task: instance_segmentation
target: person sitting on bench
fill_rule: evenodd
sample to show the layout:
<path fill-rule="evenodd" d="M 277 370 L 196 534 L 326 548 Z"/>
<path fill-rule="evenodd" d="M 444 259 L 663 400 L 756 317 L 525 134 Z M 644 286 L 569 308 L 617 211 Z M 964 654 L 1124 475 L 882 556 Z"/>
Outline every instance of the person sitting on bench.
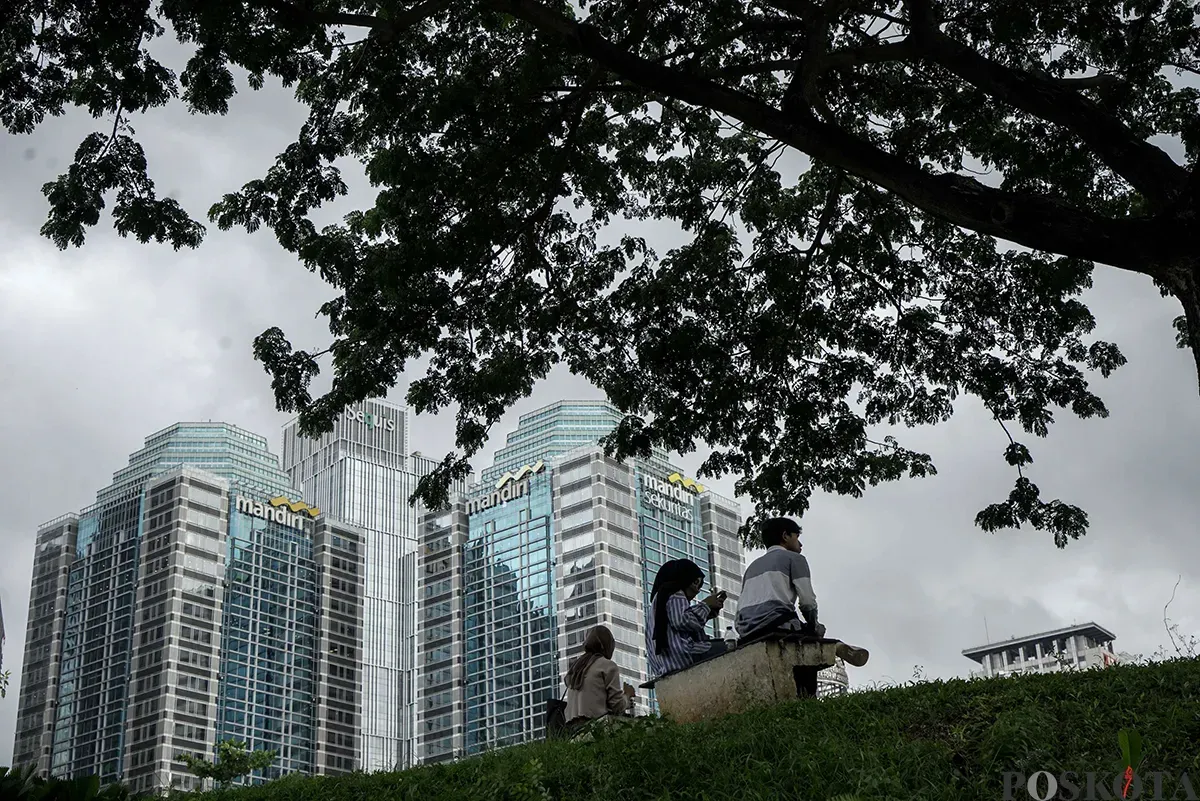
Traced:
<path fill-rule="evenodd" d="M 589 629 L 584 642 L 584 653 L 572 662 L 566 677 L 567 685 L 565 719 L 568 727 L 575 727 L 589 720 L 601 718 L 611 715 L 620 715 L 630 708 L 635 695 L 635 689 L 627 683 L 622 685 L 619 666 L 612 660 L 615 650 L 615 639 L 610 629 L 601 625 Z"/>
<path fill-rule="evenodd" d="M 802 528 L 790 518 L 777 517 L 765 520 L 761 526 L 761 537 L 767 551 L 750 564 L 744 575 L 735 625 L 740 645 L 778 633 L 824 636 L 824 628 L 817 621 L 817 599 L 811 583 L 811 572 L 799 539 Z M 797 614 L 797 606 L 804 620 Z"/>
<path fill-rule="evenodd" d="M 811 571 L 800 542 L 801 526 L 789 518 L 778 517 L 765 520 L 761 527 L 761 537 L 767 551 L 751 563 L 745 572 L 735 624 L 739 639 L 739 647 L 764 639 L 793 636 L 825 638 L 825 627 L 817 621 L 817 599 L 811 583 Z M 863 667 L 869 656 L 865 649 L 838 642 L 837 656 L 855 667 Z"/>
<path fill-rule="evenodd" d="M 703 585 L 704 575 L 698 565 L 687 559 L 667 561 L 657 573 L 652 587 L 651 602 L 646 624 L 646 645 L 651 676 L 657 678 L 721 655 L 726 651 L 725 642 L 708 637 L 707 623 L 717 616 L 725 603 L 726 593 L 716 591 L 701 602 L 692 603 Z"/>

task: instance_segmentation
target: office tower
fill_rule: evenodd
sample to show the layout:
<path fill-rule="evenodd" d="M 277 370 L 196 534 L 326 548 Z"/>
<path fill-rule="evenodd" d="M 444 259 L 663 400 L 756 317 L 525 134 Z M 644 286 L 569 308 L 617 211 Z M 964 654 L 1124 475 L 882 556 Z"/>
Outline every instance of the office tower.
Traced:
<path fill-rule="evenodd" d="M 562 400 L 519 417 L 519 427 L 507 435 L 506 444 L 495 453 L 492 466 L 482 471 L 480 477 L 482 484 L 494 484 L 504 473 L 541 460 L 548 461 L 580 447 L 595 446 L 599 439 L 612 432 L 624 417 L 618 409 L 606 400 Z"/>
<path fill-rule="evenodd" d="M 338 519 L 365 531 L 362 707 L 360 711 L 364 770 L 390 770 L 412 765 L 415 736 L 418 510 L 407 503 L 421 480 L 436 464 L 418 453 L 410 453 L 408 409 L 382 400 L 371 400 L 346 410 L 336 421 L 333 431 L 316 439 L 300 436 L 297 419 L 288 423 L 283 430 L 283 466 L 305 498 Z"/>
<path fill-rule="evenodd" d="M 465 603 L 465 564 L 469 525 L 464 494 L 456 493 L 451 496 L 449 509 L 423 515 L 422 524 L 420 619 L 419 623 L 418 744 L 416 756 L 419 761 L 448 759 L 465 753 L 465 691 L 466 671 L 463 626 Z"/>
<path fill-rule="evenodd" d="M 420 712 L 420 760 L 442 761 L 541 737 L 546 700 L 559 697 L 569 661 L 580 654 L 587 630 L 600 623 L 612 629 L 617 644 L 614 657 L 626 682 L 636 685 L 648 679 L 645 646 L 645 612 L 654 575 L 665 559 L 691 558 L 731 594 L 725 613 L 711 624 L 714 637 L 733 621 L 741 575 L 741 545 L 736 535 L 739 507 L 680 474 L 664 457 L 624 462 L 608 457 L 594 442 L 612 428 L 580 424 L 580 408 L 611 421 L 620 416 L 607 404 L 563 402 L 521 417 L 519 430 L 509 435 L 501 472 L 494 467 L 482 472 L 491 479 L 472 487 L 448 509 L 426 514 L 423 521 Z M 590 443 L 560 452 L 577 435 Z M 540 454 L 528 444 L 540 441 L 548 450 Z M 653 698 L 640 698 L 642 711 L 652 706 Z"/>
<path fill-rule="evenodd" d="M 251 748 L 278 750 L 276 763 L 247 780 L 253 783 L 292 772 L 349 772 L 361 762 L 357 737 L 343 735 L 359 704 L 356 679 L 339 674 L 358 671 L 362 534 L 301 501 L 263 438 L 224 423 L 180 423 L 151 436 L 89 508 L 40 527 L 30 603 L 31 637 L 26 649 L 26 670 L 34 681 L 23 682 L 14 764 L 37 763 L 41 773 L 64 777 L 96 774 L 103 782 L 124 781 L 136 792 L 199 786 L 177 758 L 182 752 L 211 756 L 218 740 L 245 739 Z"/>
<path fill-rule="evenodd" d="M 79 515 L 67 514 L 40 526 L 36 537 L 21 680 L 12 766 L 35 765 L 39 776 L 49 776 L 54 727 L 54 710 L 57 703 L 69 573 L 75 558 Z"/>
<path fill-rule="evenodd" d="M 963 655 L 982 665 L 983 670 L 971 672 L 972 677 L 1010 676 L 1025 673 L 1057 672 L 1061 670 L 1106 667 L 1128 660 L 1129 656 L 1113 652 L 1114 634 L 1093 622 L 1089 622 L 963 650 Z"/>
<path fill-rule="evenodd" d="M 744 571 L 744 560 L 743 547 L 738 532 L 741 525 L 740 508 L 736 502 L 701 487 L 698 502 L 701 533 L 707 547 L 709 584 L 729 593 L 727 601 L 713 627 L 723 637 L 725 629 L 734 624 Z"/>
<path fill-rule="evenodd" d="M 272 502 L 238 496 L 229 525 L 227 583 L 221 634 L 220 693 L 218 699 L 217 741 L 236 739 L 280 751 L 279 758 L 264 775 L 266 779 L 289 773 L 348 773 L 359 767 L 361 756 L 357 734 L 357 715 L 361 701 L 358 682 L 362 645 L 362 614 L 363 532 L 320 514 L 314 519 L 304 503 L 283 503 L 277 508 L 294 513 L 273 516 Z"/>

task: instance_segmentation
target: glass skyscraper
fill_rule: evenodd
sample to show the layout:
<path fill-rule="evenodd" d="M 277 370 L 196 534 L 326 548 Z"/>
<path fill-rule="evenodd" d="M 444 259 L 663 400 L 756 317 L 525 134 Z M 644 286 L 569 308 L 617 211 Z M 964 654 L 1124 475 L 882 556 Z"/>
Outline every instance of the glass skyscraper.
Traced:
<path fill-rule="evenodd" d="M 556 630 L 553 577 L 552 501 L 550 477 L 543 472 L 530 476 L 524 497 L 479 511 L 471 525 L 464 551 L 466 699 L 465 734 L 468 754 L 521 742 L 525 733 L 536 727 L 544 712 L 544 700 L 557 684 L 554 636 Z M 444 579 L 434 587 L 440 591 L 447 585 Z"/>
<path fill-rule="evenodd" d="M 221 631 L 221 680 L 218 705 L 226 711 L 216 722 L 218 742 L 230 739 L 252 742 L 273 741 L 280 755 L 274 769 L 282 773 L 310 770 L 313 760 L 315 650 L 318 631 L 317 610 L 317 569 L 312 536 L 300 529 L 266 523 L 247 515 L 238 515 L 230 521 L 227 575 L 230 586 L 224 602 L 224 625 Z"/>
<path fill-rule="evenodd" d="M 623 416 L 618 409 L 606 400 L 563 400 L 521 416 L 517 429 L 508 434 L 505 446 L 495 452 L 492 466 L 482 471 L 480 480 L 485 484 L 494 483 L 503 473 L 540 460 L 548 461 L 582 446 L 594 446 L 600 438 L 612 432 L 621 421 Z"/>
<path fill-rule="evenodd" d="M 422 513 L 408 504 L 420 478 L 434 468 L 434 462 L 410 451 L 408 409 L 382 400 L 371 400 L 347 409 L 336 421 L 333 431 L 316 439 L 300 436 L 297 419 L 288 423 L 283 430 L 283 467 L 305 498 L 338 519 L 362 529 L 366 534 L 364 560 L 364 630 L 361 725 L 364 771 L 389 770 L 413 765 L 415 729 L 418 516 Z"/>
<path fill-rule="evenodd" d="M 587 630 L 600 623 L 609 626 L 617 642 L 614 657 L 629 684 L 648 679 L 644 640 L 645 611 L 654 574 L 665 558 L 693 558 L 731 598 L 713 632 L 732 622 L 741 578 L 741 546 L 736 534 L 740 513 L 736 504 L 710 492 L 672 467 L 664 454 L 624 463 L 606 456 L 596 442 L 620 422 L 620 413 L 606 401 L 563 401 L 523 416 L 481 483 L 454 498 L 450 508 L 425 515 L 422 526 L 421 678 L 419 697 L 420 760 L 438 762 L 541 737 L 546 700 L 561 696 L 567 664 L 580 653 Z"/>
<path fill-rule="evenodd" d="M 350 771 L 361 762 L 357 738 L 330 724 L 357 709 L 357 666 L 343 682 L 343 693 L 317 696 L 329 682 L 328 673 L 359 657 L 361 597 L 355 574 L 361 572 L 361 533 L 330 519 L 301 501 L 262 437 L 224 423 L 180 423 L 151 436 L 89 508 L 43 525 L 38 532 L 14 765 L 35 764 L 43 776 L 97 775 L 103 783 L 122 780 L 136 791 L 156 791 L 174 785 L 193 790 L 199 783 L 177 759 L 182 752 L 210 756 L 220 738 L 235 737 L 281 753 L 275 764 L 247 780 L 253 782 L 295 771 Z"/>

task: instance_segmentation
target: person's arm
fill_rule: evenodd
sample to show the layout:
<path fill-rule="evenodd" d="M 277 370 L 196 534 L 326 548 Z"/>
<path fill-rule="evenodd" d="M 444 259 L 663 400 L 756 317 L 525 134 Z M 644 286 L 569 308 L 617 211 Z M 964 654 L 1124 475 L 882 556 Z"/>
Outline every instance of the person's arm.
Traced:
<path fill-rule="evenodd" d="M 795 554 L 792 559 L 791 570 L 792 585 L 797 595 L 797 602 L 800 612 L 808 626 L 815 628 L 817 624 L 817 599 L 811 583 L 811 574 L 808 562 L 802 554 Z"/>
<path fill-rule="evenodd" d="M 706 632 L 706 625 L 710 618 L 710 607 L 702 602 L 698 602 L 689 606 L 684 596 L 679 592 L 667 598 L 667 616 L 670 627 L 681 631 L 703 636 Z"/>
<path fill-rule="evenodd" d="M 611 667 L 606 667 L 604 672 L 606 695 L 606 708 L 610 714 L 618 715 L 624 712 L 628 707 L 628 699 L 624 691 L 620 677 L 619 667 L 614 663 Z"/>

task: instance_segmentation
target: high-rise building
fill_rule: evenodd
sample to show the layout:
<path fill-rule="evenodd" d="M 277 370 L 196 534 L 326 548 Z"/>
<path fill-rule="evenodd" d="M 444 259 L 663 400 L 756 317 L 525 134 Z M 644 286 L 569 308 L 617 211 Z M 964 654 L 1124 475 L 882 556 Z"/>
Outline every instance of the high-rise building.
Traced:
<path fill-rule="evenodd" d="M 738 506 L 685 477 L 661 455 L 649 460 L 616 461 L 595 444 L 621 419 L 619 413 L 605 402 L 562 402 L 525 415 L 481 483 L 455 498 L 451 508 L 427 514 L 423 523 L 421 643 L 422 676 L 419 697 L 420 759 L 431 763 L 541 737 L 546 700 L 559 697 L 568 662 L 580 654 L 587 630 L 598 623 L 610 627 L 617 643 L 614 657 L 626 682 L 636 685 L 648 679 L 645 649 L 645 612 L 654 575 L 666 559 L 692 558 L 731 596 L 722 615 L 711 623 L 713 637 L 733 622 L 742 572 Z M 653 698 L 641 698 L 643 710 Z"/>
<path fill-rule="evenodd" d="M 49 776 L 62 652 L 62 642 L 65 623 L 68 580 L 71 566 L 75 560 L 79 515 L 67 514 L 41 526 L 37 532 L 29 601 L 24 655 L 15 732 L 13 766 L 35 765 L 38 776 Z"/>
<path fill-rule="evenodd" d="M 334 520 L 301 501 L 262 437 L 224 423 L 179 423 L 151 436 L 89 508 L 45 524 L 38 531 L 19 713 L 13 764 L 36 764 L 40 774 L 64 777 L 95 774 L 105 783 L 121 780 L 140 793 L 175 786 L 195 790 L 199 782 L 177 758 L 186 752 L 211 757 L 217 742 L 231 738 L 280 753 L 276 763 L 246 780 L 251 783 L 293 772 L 350 772 L 362 763 L 355 729 L 361 637 L 362 532 Z"/>
<path fill-rule="evenodd" d="M 422 511 L 408 504 L 420 478 L 432 471 L 435 463 L 416 452 L 410 453 L 408 409 L 382 400 L 371 400 L 348 409 L 336 420 L 333 431 L 318 438 L 302 437 L 296 419 L 285 425 L 283 433 L 283 467 L 307 500 L 365 532 L 362 706 L 360 710 L 364 771 L 387 770 L 412 766 L 415 740 L 418 519 Z"/>
<path fill-rule="evenodd" d="M 1089 622 L 963 650 L 962 654 L 982 666 L 983 670 L 971 672 L 972 677 L 1006 676 L 1027 673 L 1057 672 L 1061 670 L 1106 667 L 1125 661 L 1126 657 L 1113 651 L 1114 634 L 1093 622 Z"/>
<path fill-rule="evenodd" d="M 562 400 L 521 416 L 518 427 L 507 435 L 506 444 L 495 453 L 492 466 L 482 471 L 480 477 L 482 484 L 494 484 L 504 473 L 541 460 L 548 461 L 583 446 L 595 446 L 599 439 L 612 432 L 621 421 L 623 416 L 618 409 L 606 400 Z"/>

